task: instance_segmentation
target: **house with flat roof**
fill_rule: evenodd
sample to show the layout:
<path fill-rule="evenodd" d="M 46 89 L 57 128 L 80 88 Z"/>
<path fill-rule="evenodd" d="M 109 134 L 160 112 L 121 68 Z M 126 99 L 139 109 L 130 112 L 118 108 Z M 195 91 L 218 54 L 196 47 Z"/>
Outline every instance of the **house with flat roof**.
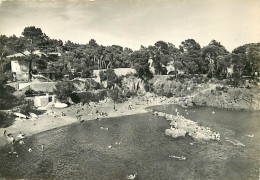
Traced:
<path fill-rule="evenodd" d="M 17 81 L 22 82 L 30 81 L 30 76 L 31 78 L 32 76 L 32 80 L 37 79 L 41 81 L 51 81 L 55 80 L 55 72 L 50 70 L 44 69 L 38 69 L 37 65 L 31 68 L 34 70 L 31 72 L 29 72 L 29 67 L 30 63 L 29 60 L 26 59 L 27 55 L 29 55 L 31 54 L 27 51 L 26 51 L 22 53 L 18 53 L 11 55 L 10 55 L 6 57 L 11 59 L 11 71 L 13 75 L 13 81 Z M 46 56 L 51 55 L 55 55 L 60 56 L 60 53 L 52 53 L 46 54 L 41 52 L 37 50 L 38 51 L 34 51 L 33 54 L 39 57 L 43 56 L 44 55 Z M 33 60 L 32 65 L 36 64 L 35 63 Z M 32 73 L 31 76 L 30 75 L 30 73 Z"/>

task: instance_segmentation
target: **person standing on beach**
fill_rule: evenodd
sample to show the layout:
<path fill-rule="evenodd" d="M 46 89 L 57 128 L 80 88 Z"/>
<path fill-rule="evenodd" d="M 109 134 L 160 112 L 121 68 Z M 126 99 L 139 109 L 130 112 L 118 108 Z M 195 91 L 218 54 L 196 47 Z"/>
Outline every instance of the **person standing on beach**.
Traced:
<path fill-rule="evenodd" d="M 41 147 L 41 148 L 43 152 L 45 148 L 43 143 Z"/>
<path fill-rule="evenodd" d="M 178 125 L 176 121 L 174 123 L 174 128 L 177 129 L 178 129 Z"/>

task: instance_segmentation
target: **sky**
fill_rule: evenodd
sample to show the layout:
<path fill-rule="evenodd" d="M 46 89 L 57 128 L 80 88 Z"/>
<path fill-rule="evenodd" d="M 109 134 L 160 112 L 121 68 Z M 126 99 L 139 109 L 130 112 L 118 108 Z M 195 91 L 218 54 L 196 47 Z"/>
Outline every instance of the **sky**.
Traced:
<path fill-rule="evenodd" d="M 43 32 L 51 38 L 60 39 L 64 41 L 70 40 L 74 42 L 83 44 L 88 43 L 90 39 L 95 39 L 98 44 L 107 45 L 111 45 L 116 44 L 125 47 L 129 47 L 135 50 L 139 49 L 142 44 L 144 46 L 153 45 L 156 41 L 161 40 L 172 43 L 178 47 L 183 40 L 190 39 L 195 39 L 202 47 L 207 45 L 213 39 L 218 41 L 230 51 L 239 46 L 249 43 L 253 43 L 260 42 L 260 0 L 0 0 L 0 34 L 9 36 L 14 34 L 20 36 L 24 28 L 28 26 L 35 26 L 41 28 Z"/>

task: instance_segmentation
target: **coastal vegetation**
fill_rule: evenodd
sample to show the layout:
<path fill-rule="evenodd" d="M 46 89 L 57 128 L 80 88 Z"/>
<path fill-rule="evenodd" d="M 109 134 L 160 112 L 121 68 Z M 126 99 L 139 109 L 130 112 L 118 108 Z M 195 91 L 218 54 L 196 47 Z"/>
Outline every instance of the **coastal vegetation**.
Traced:
<path fill-rule="evenodd" d="M 35 64 L 40 69 L 44 69 L 55 70 L 57 79 L 62 79 L 64 75 L 71 73 L 76 76 L 92 77 L 92 70 L 99 69 L 129 68 L 132 67 L 136 69 L 140 78 L 152 78 L 152 74 L 149 69 L 149 59 L 153 60 L 153 64 L 155 69 L 155 74 L 162 75 L 167 73 L 165 66 L 170 63 L 174 64 L 176 70 L 181 70 L 190 75 L 199 74 L 207 74 L 210 78 L 227 79 L 227 67 L 233 66 L 235 75 L 240 77 L 245 76 L 255 77 L 260 68 L 259 56 L 260 52 L 260 43 L 254 43 L 248 44 L 235 48 L 232 52 L 228 52 L 224 46 L 219 42 L 213 39 L 207 46 L 202 47 L 193 39 L 184 40 L 178 48 L 170 42 L 158 41 L 153 45 L 147 47 L 141 46 L 140 50 L 135 50 L 117 45 L 106 46 L 100 45 L 92 38 L 87 44 L 79 44 L 69 41 L 63 42 L 59 40 L 49 38 L 40 28 L 31 26 L 25 28 L 20 37 L 14 35 L 9 37 L 1 34 L 0 41 L 1 67 L 6 75 L 10 70 L 10 59 L 6 56 L 18 53 L 24 54 L 18 58 L 29 60 L 30 64 L 30 71 L 33 71 Z M 40 51 L 37 55 L 36 51 Z"/>
<path fill-rule="evenodd" d="M 110 98 L 115 102 L 122 102 L 133 96 L 144 94 L 146 92 L 151 92 L 161 96 L 172 97 L 181 97 L 192 96 L 193 99 L 185 99 L 185 105 L 199 105 L 218 106 L 212 102 L 217 102 L 221 101 L 226 102 L 228 98 L 233 99 L 233 103 L 241 99 L 249 102 L 253 102 L 255 97 L 252 93 L 256 83 L 259 82 L 260 62 L 260 43 L 256 43 L 246 44 L 236 48 L 231 52 L 227 51 L 226 48 L 219 42 L 213 39 L 206 47 L 201 47 L 199 43 L 192 39 L 183 40 L 178 48 L 170 42 L 158 41 L 153 45 L 147 47 L 141 46 L 139 50 L 135 50 L 117 45 L 106 46 L 98 44 L 93 38 L 87 44 L 80 44 L 69 41 L 64 42 L 60 40 L 50 38 L 39 28 L 33 26 L 25 27 L 20 37 L 14 35 L 8 37 L 4 35 L 0 35 L 0 79 L 0 100 L 0 109 L 7 109 L 19 105 L 17 97 L 13 95 L 14 90 L 5 84 L 14 80 L 11 71 L 11 60 L 14 59 L 29 61 L 29 78 L 31 79 L 35 72 L 42 70 L 55 72 L 56 89 L 54 93 L 61 102 L 70 103 L 87 103 L 94 101 L 104 100 L 106 98 Z M 118 68 L 131 68 L 136 70 L 136 74 L 123 76 L 118 76 L 113 69 Z M 24 95 L 29 96 L 41 93 L 28 89 Z M 95 81 L 93 71 L 100 70 L 99 74 L 100 82 Z M 229 98 L 237 95 L 239 91 L 241 98 Z M 173 67 L 171 70 L 167 69 L 169 66 Z M 11 56 L 18 53 L 20 56 Z M 228 107 L 225 104 L 221 107 Z M 202 96 L 206 98 L 197 98 Z M 213 88 L 217 85 L 216 89 Z M 30 103 L 21 102 L 26 104 Z"/>

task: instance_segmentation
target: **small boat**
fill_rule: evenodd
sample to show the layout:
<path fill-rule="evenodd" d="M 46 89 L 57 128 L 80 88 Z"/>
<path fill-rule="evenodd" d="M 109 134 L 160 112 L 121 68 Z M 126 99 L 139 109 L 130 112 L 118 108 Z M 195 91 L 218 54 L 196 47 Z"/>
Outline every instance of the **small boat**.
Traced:
<path fill-rule="evenodd" d="M 186 160 L 186 157 L 185 156 L 177 157 L 179 156 L 169 155 L 170 158 L 174 158 L 180 160 Z"/>
<path fill-rule="evenodd" d="M 129 175 L 125 178 L 127 179 L 132 180 L 136 178 L 137 173 Z"/>
<path fill-rule="evenodd" d="M 253 134 L 251 135 L 246 135 L 251 138 L 255 136 Z"/>
<path fill-rule="evenodd" d="M 13 114 L 18 117 L 21 118 L 22 118 L 26 119 L 27 117 L 27 116 L 21 113 L 15 112 Z"/>
<path fill-rule="evenodd" d="M 101 128 L 103 130 L 108 130 L 109 128 L 108 127 L 104 128 L 102 125 Z"/>
<path fill-rule="evenodd" d="M 38 119 L 40 117 L 34 113 L 29 113 L 32 118 Z"/>

